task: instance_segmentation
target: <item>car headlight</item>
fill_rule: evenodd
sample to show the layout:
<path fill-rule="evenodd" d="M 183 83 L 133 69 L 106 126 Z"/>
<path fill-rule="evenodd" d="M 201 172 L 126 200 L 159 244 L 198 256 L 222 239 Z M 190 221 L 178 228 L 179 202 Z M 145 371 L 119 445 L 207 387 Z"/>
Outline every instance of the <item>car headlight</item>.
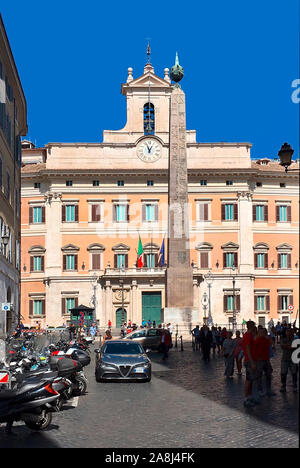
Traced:
<path fill-rule="evenodd" d="M 102 362 L 101 361 L 100 366 L 107 369 L 115 369 L 115 365 L 114 367 L 112 364 L 104 362 Z"/>

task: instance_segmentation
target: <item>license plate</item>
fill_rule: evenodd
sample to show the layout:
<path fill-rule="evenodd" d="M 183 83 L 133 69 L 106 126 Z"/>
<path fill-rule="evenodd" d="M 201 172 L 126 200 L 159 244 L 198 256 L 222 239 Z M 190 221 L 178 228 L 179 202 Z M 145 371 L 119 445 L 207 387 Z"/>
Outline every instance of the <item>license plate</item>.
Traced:
<path fill-rule="evenodd" d="M 142 367 L 138 367 L 134 369 L 134 372 L 137 373 L 145 373 L 146 371 L 146 369 Z"/>

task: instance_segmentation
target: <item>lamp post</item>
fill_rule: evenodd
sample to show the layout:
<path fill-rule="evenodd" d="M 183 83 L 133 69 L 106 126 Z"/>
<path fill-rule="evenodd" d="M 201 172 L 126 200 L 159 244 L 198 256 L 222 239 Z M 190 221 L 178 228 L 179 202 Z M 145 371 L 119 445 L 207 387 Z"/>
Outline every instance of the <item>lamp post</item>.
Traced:
<path fill-rule="evenodd" d="M 204 325 L 207 325 L 207 321 L 206 312 L 208 304 L 208 301 L 207 294 L 205 291 L 202 297 L 201 302 L 203 307 L 204 313 L 203 321 Z"/>
<path fill-rule="evenodd" d="M 98 276 L 94 272 L 92 279 L 93 290 L 93 294 L 91 302 L 94 308 L 93 317 L 93 322 L 97 323 L 97 313 L 96 308 L 97 310 L 97 304 L 96 293 L 98 281 Z"/>
<path fill-rule="evenodd" d="M 288 172 L 288 168 L 292 163 L 292 158 L 294 151 L 291 146 L 287 143 L 284 143 L 278 153 L 278 154 L 280 158 L 280 165 L 284 166 L 285 168 L 285 172 Z"/>
<path fill-rule="evenodd" d="M 9 237 L 9 235 L 5 233 L 1 235 L 1 232 L 0 234 L 0 242 L 1 250 L 3 249 L 3 252 L 2 252 L 5 256 L 6 252 L 6 248 L 9 242 L 10 235 Z M 4 249 L 2 248 L 4 247 Z"/>
<path fill-rule="evenodd" d="M 213 325 L 212 313 L 211 308 L 211 290 L 213 279 L 213 278 L 210 270 L 204 277 L 205 280 L 208 286 L 209 297 L 208 302 L 208 307 L 209 311 L 208 316 L 208 326 Z"/>
<path fill-rule="evenodd" d="M 235 298 L 235 285 L 236 281 L 235 270 L 236 270 L 235 266 L 232 266 L 231 268 L 233 275 L 232 279 L 233 293 L 233 331 L 237 330 L 236 329 L 236 315 Z"/>
<path fill-rule="evenodd" d="M 124 319 L 124 280 L 122 278 L 119 278 L 119 284 L 121 288 L 121 292 L 122 310 L 122 323 Z M 125 273 L 125 269 L 124 268 L 120 268 L 119 271 L 120 277 L 122 276 L 120 275 Z M 126 323 L 127 321 L 127 316 L 126 318 Z"/>

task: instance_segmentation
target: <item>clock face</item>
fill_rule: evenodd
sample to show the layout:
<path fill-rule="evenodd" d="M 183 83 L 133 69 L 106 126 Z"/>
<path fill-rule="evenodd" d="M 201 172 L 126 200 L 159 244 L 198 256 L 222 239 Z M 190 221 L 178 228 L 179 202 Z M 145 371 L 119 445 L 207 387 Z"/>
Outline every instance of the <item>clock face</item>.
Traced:
<path fill-rule="evenodd" d="M 162 149 L 161 145 L 157 140 L 149 138 L 148 138 L 139 143 L 137 147 L 137 154 L 140 159 L 145 162 L 154 162 L 158 160 L 161 156 L 161 149 Z"/>

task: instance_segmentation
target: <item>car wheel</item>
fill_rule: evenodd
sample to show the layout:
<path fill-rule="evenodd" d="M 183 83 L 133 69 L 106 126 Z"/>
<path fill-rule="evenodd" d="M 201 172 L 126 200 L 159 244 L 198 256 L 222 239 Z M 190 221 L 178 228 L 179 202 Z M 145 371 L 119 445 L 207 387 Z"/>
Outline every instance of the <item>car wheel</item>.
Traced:
<path fill-rule="evenodd" d="M 96 368 L 95 375 L 96 381 L 100 383 L 101 381 L 102 383 L 102 380 L 100 376 L 99 372 Z"/>
<path fill-rule="evenodd" d="M 144 380 L 146 381 L 143 382 L 150 382 L 151 381 L 151 377 L 150 377 Z"/>

